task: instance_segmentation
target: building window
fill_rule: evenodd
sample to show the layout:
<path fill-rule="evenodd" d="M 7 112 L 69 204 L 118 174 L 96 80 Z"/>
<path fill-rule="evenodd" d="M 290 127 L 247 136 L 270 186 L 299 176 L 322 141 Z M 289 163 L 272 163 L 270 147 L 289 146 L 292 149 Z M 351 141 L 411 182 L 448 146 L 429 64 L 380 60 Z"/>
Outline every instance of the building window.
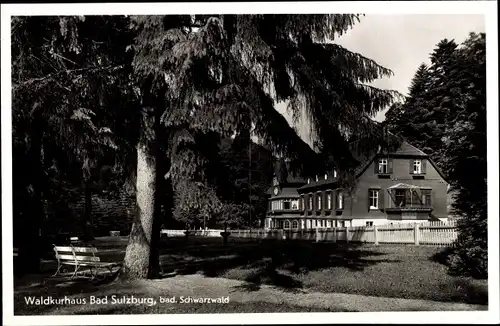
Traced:
<path fill-rule="evenodd" d="M 342 192 L 338 192 L 338 207 L 339 209 L 343 209 L 343 196 Z"/>
<path fill-rule="evenodd" d="M 343 227 L 341 228 L 345 227 L 345 221 L 338 221 L 338 222 L 339 227 Z"/>
<path fill-rule="evenodd" d="M 312 194 L 310 194 L 309 197 L 309 202 L 308 209 L 311 210 L 313 209 L 313 201 Z"/>
<path fill-rule="evenodd" d="M 321 193 L 318 193 L 316 194 L 317 198 L 317 205 L 316 209 L 319 210 L 323 209 L 322 208 L 321 195 Z"/>
<path fill-rule="evenodd" d="M 298 229 L 298 221 L 294 220 L 292 222 L 292 229 Z"/>
<path fill-rule="evenodd" d="M 324 176 L 325 181 L 326 180 L 327 180 L 328 177 L 326 173 Z"/>
<path fill-rule="evenodd" d="M 316 182 L 320 181 L 319 180 L 318 175 L 316 175 L 315 178 Z"/>
<path fill-rule="evenodd" d="M 331 210 L 332 206 L 332 197 L 331 192 L 328 192 L 327 195 L 327 209 L 330 210 Z"/>
<path fill-rule="evenodd" d="M 378 173 L 382 174 L 386 174 L 388 171 L 388 160 L 384 158 L 383 159 L 379 159 L 378 164 Z"/>
<path fill-rule="evenodd" d="M 337 172 L 338 171 L 334 170 L 333 175 L 334 178 L 338 177 L 337 176 Z"/>
<path fill-rule="evenodd" d="M 290 202 L 288 201 L 284 201 L 284 207 L 282 207 L 286 210 L 289 210 L 290 208 Z"/>
<path fill-rule="evenodd" d="M 285 220 L 284 223 L 284 224 L 283 228 L 286 229 L 290 229 L 290 222 L 289 220 Z"/>
<path fill-rule="evenodd" d="M 292 204 L 292 210 L 298 210 L 298 206 L 297 201 L 293 201 Z"/>
<path fill-rule="evenodd" d="M 375 189 L 370 189 L 369 192 L 369 197 L 370 209 L 378 209 L 379 207 L 379 190 Z"/>
<path fill-rule="evenodd" d="M 311 228 L 311 220 L 306 220 L 306 228 L 309 229 Z"/>
<path fill-rule="evenodd" d="M 406 205 L 406 197 L 405 190 L 403 189 L 396 189 L 395 194 L 395 201 L 396 207 L 405 207 Z"/>
<path fill-rule="evenodd" d="M 431 194 L 431 190 L 429 189 L 423 189 L 421 190 L 422 198 L 422 203 L 424 207 L 432 207 L 432 205 L 431 198 L 432 200 Z"/>
<path fill-rule="evenodd" d="M 307 184 L 310 184 L 310 178 L 307 178 Z"/>
<path fill-rule="evenodd" d="M 420 160 L 414 160 L 413 163 L 413 173 L 416 174 L 421 174 L 422 172 L 422 161 Z"/>
<path fill-rule="evenodd" d="M 367 221 L 366 224 L 367 227 L 372 227 L 373 225 L 373 221 Z"/>

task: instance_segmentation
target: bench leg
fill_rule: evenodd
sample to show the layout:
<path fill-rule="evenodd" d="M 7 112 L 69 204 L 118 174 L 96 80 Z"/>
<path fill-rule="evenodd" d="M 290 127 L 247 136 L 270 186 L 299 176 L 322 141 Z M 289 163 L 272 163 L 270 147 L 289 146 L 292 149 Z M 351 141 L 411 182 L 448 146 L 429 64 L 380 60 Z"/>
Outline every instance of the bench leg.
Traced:
<path fill-rule="evenodd" d="M 59 273 L 62 266 L 63 265 L 59 263 L 61 262 L 58 262 L 58 266 L 56 272 L 51 276 L 56 276 L 60 274 L 61 273 Z"/>
<path fill-rule="evenodd" d="M 98 276 L 98 270 L 97 268 L 93 268 L 93 266 L 91 266 L 89 267 L 90 271 L 90 280 L 93 280 L 97 278 Z"/>
<path fill-rule="evenodd" d="M 75 269 L 73 273 L 70 278 L 71 279 L 73 279 L 76 275 L 77 277 L 77 275 L 80 265 L 75 265 Z"/>

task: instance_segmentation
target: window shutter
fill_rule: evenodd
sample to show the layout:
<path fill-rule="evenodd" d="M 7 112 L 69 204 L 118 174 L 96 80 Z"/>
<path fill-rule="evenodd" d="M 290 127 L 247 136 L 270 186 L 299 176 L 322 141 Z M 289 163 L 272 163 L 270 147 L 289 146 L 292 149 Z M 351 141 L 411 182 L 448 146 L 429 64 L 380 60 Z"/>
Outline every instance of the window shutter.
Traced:
<path fill-rule="evenodd" d="M 370 211 L 371 195 L 371 189 L 368 189 L 367 203 L 367 207 L 368 211 Z"/>
<path fill-rule="evenodd" d="M 379 209 L 383 210 L 385 208 L 384 195 L 384 191 L 385 193 L 384 189 L 380 189 L 379 192 Z"/>
<path fill-rule="evenodd" d="M 426 172 L 426 161 L 427 161 L 426 159 L 422 159 L 421 164 L 422 164 L 421 169 L 422 174 L 425 174 Z"/>
<path fill-rule="evenodd" d="M 392 158 L 388 158 L 387 163 L 388 165 L 387 170 L 389 174 L 392 174 L 393 172 L 393 160 Z"/>
<path fill-rule="evenodd" d="M 414 159 L 410 159 L 409 162 L 409 173 L 412 174 L 414 173 L 414 168 L 413 170 L 414 164 Z"/>
<path fill-rule="evenodd" d="M 374 173 L 377 174 L 379 173 L 379 159 L 377 158 L 375 158 L 374 163 Z"/>

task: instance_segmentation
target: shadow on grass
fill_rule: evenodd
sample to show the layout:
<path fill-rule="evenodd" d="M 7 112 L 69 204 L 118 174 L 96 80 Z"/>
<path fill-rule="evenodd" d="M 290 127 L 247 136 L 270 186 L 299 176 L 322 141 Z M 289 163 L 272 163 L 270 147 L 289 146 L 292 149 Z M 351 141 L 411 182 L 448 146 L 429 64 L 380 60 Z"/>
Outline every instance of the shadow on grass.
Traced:
<path fill-rule="evenodd" d="M 449 257 L 453 254 L 454 250 L 452 247 L 447 247 L 432 255 L 429 259 L 434 262 L 438 263 L 445 266 L 449 266 Z"/>
<path fill-rule="evenodd" d="M 488 292 L 487 287 L 474 284 L 473 280 L 469 279 L 458 279 L 454 281 L 454 284 L 459 291 L 456 295 L 454 295 L 450 298 L 452 301 L 465 301 L 471 304 L 475 304 L 488 305 Z M 464 295 L 466 299 L 464 300 Z"/>
<path fill-rule="evenodd" d="M 223 245 L 222 239 L 216 238 L 193 237 L 161 239 L 160 248 L 160 259 L 164 275 L 174 271 L 178 274 L 202 274 L 208 277 L 221 277 L 240 280 L 247 282 L 234 290 L 257 291 L 265 284 L 287 291 L 300 291 L 305 288 L 312 289 L 321 292 L 335 292 L 394 297 L 487 304 L 487 286 L 480 282 L 446 275 L 435 262 L 446 261 L 438 253 L 429 259 L 431 252 L 423 247 L 394 247 L 372 246 L 354 243 L 336 243 L 290 240 L 290 241 L 243 239 L 230 238 L 227 246 Z M 97 239 L 93 245 L 103 252 L 102 257 L 107 261 L 122 261 L 127 241 L 119 239 Z M 80 293 L 96 293 L 101 294 L 105 286 L 77 285 L 67 284 L 64 290 L 49 289 L 46 293 L 57 293 L 73 295 Z M 44 293 L 34 286 L 27 287 L 16 284 L 16 293 Z M 411 280 L 416 276 L 422 281 L 414 288 Z"/>
<path fill-rule="evenodd" d="M 176 270 L 178 274 L 186 274 L 201 273 L 208 277 L 222 277 L 226 271 L 239 268 L 250 271 L 239 279 L 250 283 L 240 288 L 250 291 L 258 290 L 260 284 L 266 284 L 286 290 L 297 290 L 303 287 L 297 276 L 321 269 L 341 267 L 354 271 L 361 271 L 365 268 L 383 262 L 398 262 L 398 260 L 376 259 L 385 254 L 372 250 L 363 250 L 358 244 L 326 243 L 316 243 L 307 241 L 287 241 L 264 240 L 260 241 L 247 241 L 239 243 L 231 243 L 226 246 L 219 244 L 208 246 L 191 246 L 187 248 L 177 247 L 176 255 L 194 257 L 193 261 L 187 262 L 179 261 L 163 265 L 163 270 Z M 169 251 L 176 245 L 168 245 Z M 166 250 L 162 254 L 169 254 Z"/>
<path fill-rule="evenodd" d="M 450 256 L 455 252 L 453 247 L 446 247 L 432 255 L 429 259 L 431 261 L 443 265 L 447 267 L 447 274 L 458 278 L 452 282 L 457 291 L 456 293 L 451 295 L 450 301 L 465 301 L 465 303 L 487 305 L 488 303 L 488 293 L 487 286 L 483 283 L 471 277 L 463 277 L 457 272 L 449 269 L 450 264 L 449 262 Z"/>

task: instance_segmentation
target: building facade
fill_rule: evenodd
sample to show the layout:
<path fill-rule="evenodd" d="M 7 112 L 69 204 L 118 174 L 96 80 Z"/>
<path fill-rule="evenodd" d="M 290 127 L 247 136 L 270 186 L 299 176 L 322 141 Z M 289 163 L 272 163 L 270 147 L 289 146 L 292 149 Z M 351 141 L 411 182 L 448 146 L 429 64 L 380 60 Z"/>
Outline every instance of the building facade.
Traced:
<path fill-rule="evenodd" d="M 437 167 L 430 159 L 428 155 L 404 141 L 399 149 L 393 153 L 377 154 L 365 162 L 356 173 L 355 187 L 349 191 L 340 187 L 337 172 L 314 177 L 300 182 L 282 184 L 275 182 L 270 193 L 268 211 L 266 218 L 265 227 L 271 229 L 303 229 L 378 225 L 394 223 L 406 223 L 422 221 L 446 220 L 448 216 L 448 184 Z"/>

